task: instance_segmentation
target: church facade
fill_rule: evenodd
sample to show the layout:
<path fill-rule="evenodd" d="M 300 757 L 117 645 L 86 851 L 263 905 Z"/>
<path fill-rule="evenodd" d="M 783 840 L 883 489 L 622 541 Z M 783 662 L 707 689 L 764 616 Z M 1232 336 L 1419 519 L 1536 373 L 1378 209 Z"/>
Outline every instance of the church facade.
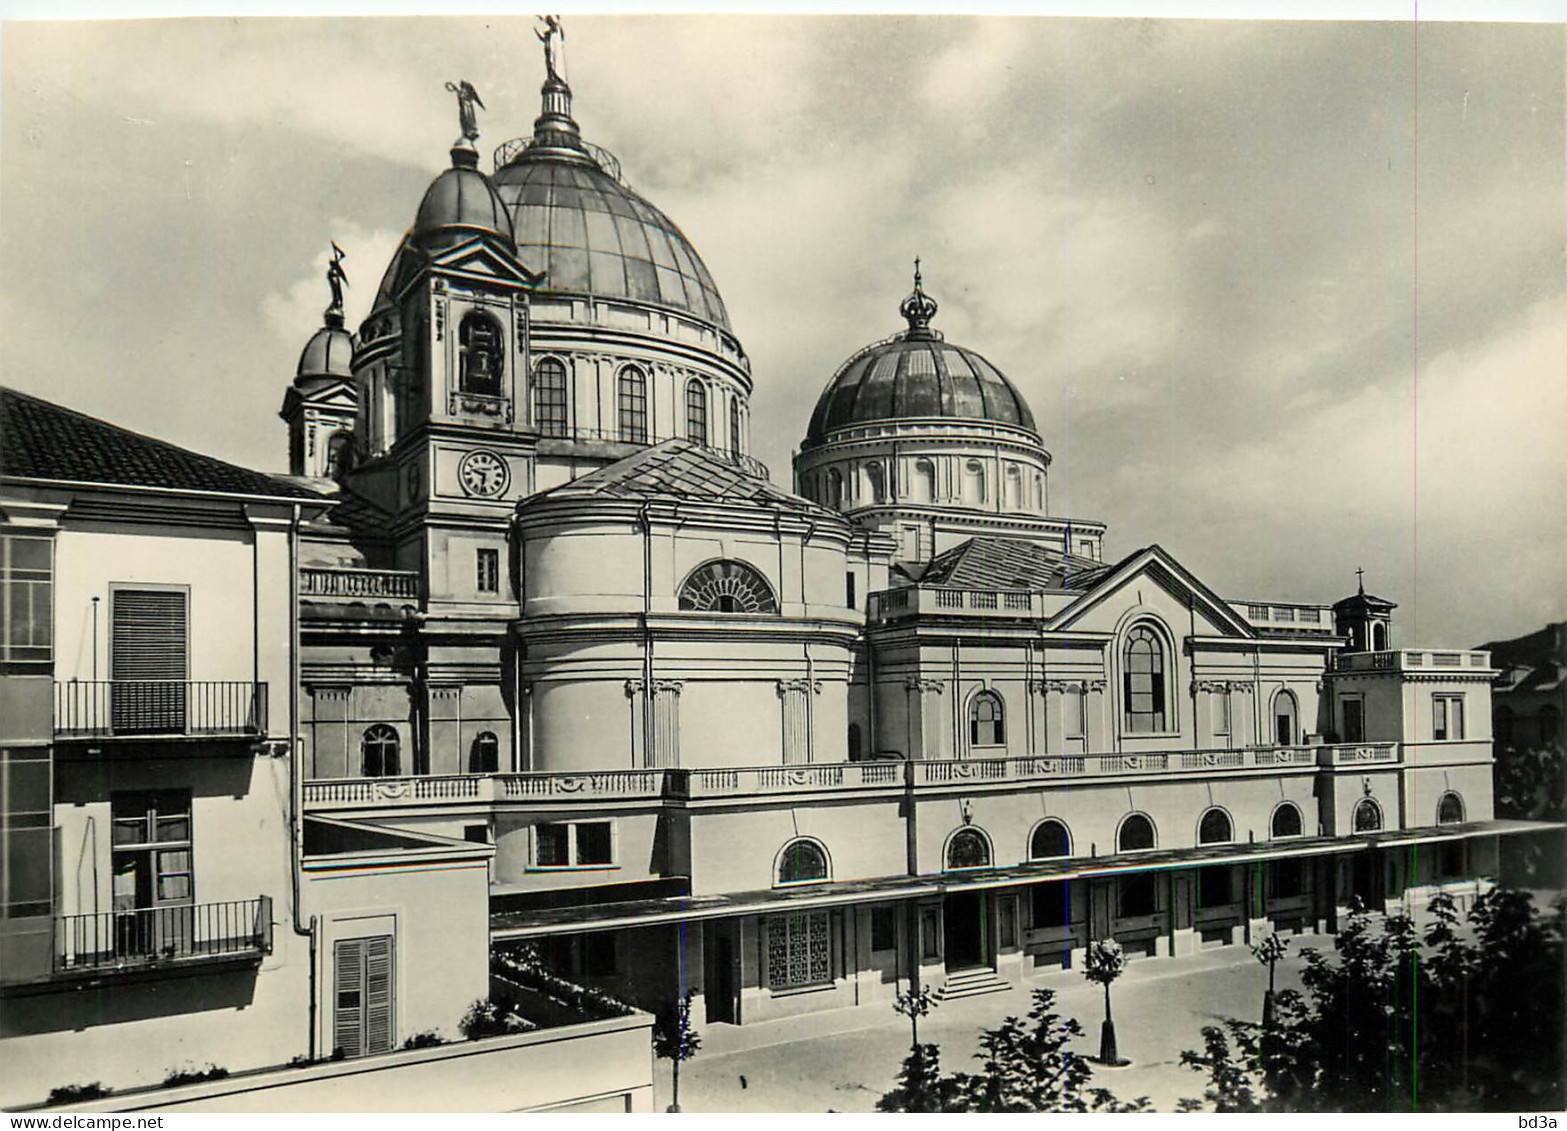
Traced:
<path fill-rule="evenodd" d="M 1159 544 L 1110 553 L 1106 523 L 1055 513 L 1045 433 L 1014 384 L 977 350 L 947 342 L 917 264 L 911 293 L 824 384 L 785 490 L 752 455 L 752 368 L 709 270 L 674 221 L 634 190 L 612 156 L 582 138 L 568 85 L 550 59 L 532 134 L 499 147 L 482 172 L 471 87 L 457 87 L 464 131 L 424 196 L 360 326 L 346 325 L 337 258 L 324 322 L 308 339 L 282 403 L 290 475 L 266 477 L 128 434 L 29 397 L 6 403 L 9 449 L 0 461 L 0 844 L 0 997 L 11 1006 L 13 1063 L 47 1067 L 75 1049 L 203 1049 L 220 1036 L 232 1069 L 388 1053 L 432 1029 L 451 1039 L 464 1010 L 489 987 L 491 948 L 529 945 L 558 974 L 650 1010 L 691 992 L 698 1024 L 738 1024 L 888 1001 L 914 984 L 965 997 L 1076 967 L 1089 940 L 1111 937 L 1150 959 L 1336 925 L 1352 904 L 1417 908 L 1438 889 L 1467 900 L 1492 881 L 1499 837 L 1535 827 L 1493 818 L 1489 656 L 1484 651 L 1397 648 L 1392 603 L 1361 591 L 1334 604 L 1220 596 Z M 651 1079 L 601 1089 L 645 1109 Z M 250 576 L 244 600 L 223 606 L 220 579 Z"/>

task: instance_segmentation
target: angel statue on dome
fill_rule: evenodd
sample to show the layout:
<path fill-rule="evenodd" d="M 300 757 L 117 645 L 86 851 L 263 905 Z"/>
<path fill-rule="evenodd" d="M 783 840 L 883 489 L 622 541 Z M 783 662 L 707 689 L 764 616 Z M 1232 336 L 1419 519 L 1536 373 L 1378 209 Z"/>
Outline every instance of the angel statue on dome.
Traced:
<path fill-rule="evenodd" d="M 548 79 L 559 81 L 563 80 L 556 66 L 553 39 L 557 36 L 564 41 L 564 29 L 558 15 L 546 15 L 538 17 L 543 22 L 544 28 L 535 28 L 535 34 L 543 45 Z"/>

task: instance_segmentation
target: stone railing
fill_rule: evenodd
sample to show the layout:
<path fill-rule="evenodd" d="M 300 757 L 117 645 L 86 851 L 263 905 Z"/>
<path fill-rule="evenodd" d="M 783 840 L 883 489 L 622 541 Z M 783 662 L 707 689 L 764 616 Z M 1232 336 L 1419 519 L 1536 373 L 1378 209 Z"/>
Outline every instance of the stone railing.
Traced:
<path fill-rule="evenodd" d="M 666 771 L 661 769 L 639 769 L 635 770 L 611 770 L 576 773 L 519 773 L 498 775 L 499 795 L 507 799 L 565 798 L 588 797 L 598 799 L 660 797 L 664 792 Z"/>
<path fill-rule="evenodd" d="M 519 773 L 448 775 L 420 775 L 381 778 L 317 779 L 303 783 L 305 807 L 317 809 L 359 808 L 450 803 L 488 804 L 496 801 L 659 798 L 664 794 L 666 771 L 659 769 L 593 771 L 577 773 Z"/>
<path fill-rule="evenodd" d="M 936 613 L 972 615 L 1008 618 L 1037 618 L 1054 612 L 1059 602 L 1052 602 L 1047 609 L 1042 593 L 1024 590 L 981 590 L 950 588 L 924 588 L 911 586 L 870 594 L 870 614 L 872 619 L 889 619 L 900 616 Z"/>
<path fill-rule="evenodd" d="M 1481 650 L 1400 649 L 1396 650 L 1339 654 L 1335 662 L 1335 671 L 1410 671 L 1439 673 L 1444 670 L 1488 670 L 1490 666 L 1490 652 Z"/>
<path fill-rule="evenodd" d="M 1319 761 L 1324 765 L 1367 764 L 1397 764 L 1400 760 L 1399 745 L 1394 743 L 1360 743 L 1327 745 L 1319 748 Z"/>
<path fill-rule="evenodd" d="M 418 600 L 419 574 L 413 571 L 379 570 L 350 568 L 302 566 L 299 571 L 300 593 L 302 597 L 356 600 L 390 600 L 413 601 Z"/>
<path fill-rule="evenodd" d="M 1312 747 L 1268 747 L 1225 750 L 1173 751 L 1108 754 L 1058 755 L 1034 755 L 1019 757 L 913 761 L 914 785 L 941 785 L 955 783 L 1074 779 L 1147 774 L 1199 774 L 1233 770 L 1274 769 L 1284 767 L 1308 767 L 1318 764 L 1317 749 Z"/>
<path fill-rule="evenodd" d="M 802 765 L 678 770 L 670 771 L 672 780 L 671 793 L 692 798 L 711 796 L 752 795 L 882 787 L 901 787 L 904 780 L 904 763 L 900 761 L 867 761 Z"/>
<path fill-rule="evenodd" d="M 1274 630 L 1289 632 L 1316 632 L 1331 634 L 1335 629 L 1329 605 L 1287 604 L 1268 602 L 1230 601 L 1230 606 L 1244 617 L 1250 624 Z"/>

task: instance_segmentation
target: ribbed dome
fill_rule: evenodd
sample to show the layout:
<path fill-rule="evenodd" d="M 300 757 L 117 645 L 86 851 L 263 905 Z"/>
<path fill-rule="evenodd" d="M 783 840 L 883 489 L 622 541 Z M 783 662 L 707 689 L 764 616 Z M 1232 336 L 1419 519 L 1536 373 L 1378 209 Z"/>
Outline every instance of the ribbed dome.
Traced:
<path fill-rule="evenodd" d="M 430 185 L 419 207 L 412 235 L 426 250 L 434 250 L 477 234 L 494 234 L 509 240 L 513 238 L 510 214 L 488 178 L 476 168 L 468 165 L 455 164 L 446 170 Z"/>
<path fill-rule="evenodd" d="M 661 211 L 603 169 L 591 157 L 545 146 L 523 149 L 493 175 L 496 189 L 511 211 L 519 260 L 531 270 L 545 272 L 540 290 L 625 299 L 673 308 L 729 330 L 728 314 L 709 271 L 679 228 Z"/>
<path fill-rule="evenodd" d="M 352 377 L 351 360 L 353 348 L 352 337 L 340 324 L 326 325 L 316 331 L 303 350 L 295 373 L 298 378 L 323 377 L 348 379 Z"/>
<path fill-rule="evenodd" d="M 974 351 L 946 342 L 927 326 L 936 312 L 936 303 L 924 294 L 917 273 L 915 291 L 901 306 L 910 328 L 886 341 L 867 347 L 844 363 L 823 392 L 814 411 L 805 440 L 807 447 L 821 442 L 834 430 L 874 421 L 920 418 L 944 418 L 1002 423 L 1037 432 L 1033 415 L 1020 393 L 996 367 Z"/>

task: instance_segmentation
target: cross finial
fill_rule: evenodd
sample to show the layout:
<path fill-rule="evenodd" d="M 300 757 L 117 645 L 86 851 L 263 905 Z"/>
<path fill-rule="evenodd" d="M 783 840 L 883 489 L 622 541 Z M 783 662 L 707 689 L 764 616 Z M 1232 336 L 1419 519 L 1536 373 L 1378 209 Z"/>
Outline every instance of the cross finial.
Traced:
<path fill-rule="evenodd" d="M 1363 582 L 1364 572 L 1363 568 L 1357 568 L 1356 572 L 1357 576 L 1357 584 L 1358 594 L 1363 596 L 1365 592 Z"/>
<path fill-rule="evenodd" d="M 917 256 L 914 261 L 915 273 L 915 287 L 919 288 L 922 282 L 921 273 L 921 258 Z"/>
<path fill-rule="evenodd" d="M 914 262 L 915 268 L 913 292 L 901 304 L 900 311 L 909 324 L 910 331 L 929 335 L 929 324 L 937 311 L 937 304 L 924 293 L 922 284 L 921 259 L 917 256 Z"/>

